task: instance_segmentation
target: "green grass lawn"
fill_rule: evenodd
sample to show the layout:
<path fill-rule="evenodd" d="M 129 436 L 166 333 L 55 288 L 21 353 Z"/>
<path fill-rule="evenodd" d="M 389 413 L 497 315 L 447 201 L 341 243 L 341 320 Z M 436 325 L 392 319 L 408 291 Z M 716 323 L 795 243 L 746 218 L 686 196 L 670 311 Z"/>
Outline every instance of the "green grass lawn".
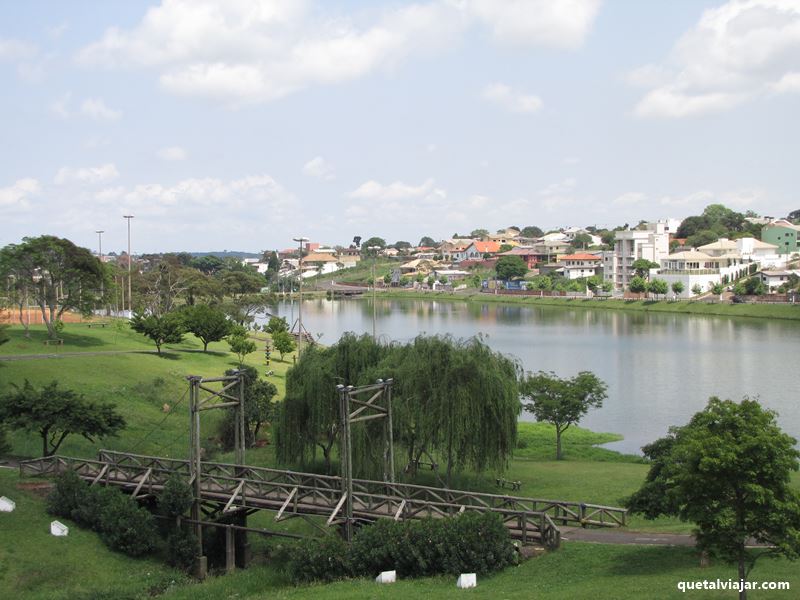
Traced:
<path fill-rule="evenodd" d="M 132 559 L 107 549 L 95 533 L 81 529 L 65 520 L 71 531 L 66 539 L 49 536 L 50 516 L 46 514 L 42 495 L 19 488 L 24 484 L 41 480 L 20 479 L 15 471 L 0 468 L 0 493 L 17 501 L 17 511 L 0 515 L 0 597 L 23 599 L 124 599 L 158 597 L 179 600 L 215 600 L 219 598 L 254 599 L 286 599 L 315 598 L 319 600 L 401 598 L 430 600 L 459 597 L 524 599 L 528 598 L 614 600 L 622 598 L 685 598 L 675 587 L 681 580 L 727 580 L 735 576 L 735 568 L 721 563 L 700 569 L 696 552 L 689 548 L 618 546 L 572 542 L 564 544 L 561 549 L 524 562 L 492 577 L 479 578 L 477 589 L 466 591 L 456 590 L 454 576 L 401 581 L 394 585 L 380 586 L 369 580 L 352 580 L 323 585 L 292 587 L 276 564 L 263 555 L 267 548 L 283 542 L 273 540 L 266 544 L 253 540 L 256 560 L 252 568 L 225 576 L 213 576 L 201 584 L 192 582 L 155 559 Z M 794 591 L 752 592 L 751 598 L 796 598 L 800 579 L 796 565 L 784 560 L 763 560 L 755 569 L 752 579 L 790 582 Z M 694 592 L 698 598 L 734 598 L 732 592 Z M 303 525 L 301 521 L 287 521 L 284 530 L 296 530 Z"/>
<path fill-rule="evenodd" d="M 16 472 L 0 469 L 0 493 L 18 501 L 18 511 L 0 515 L 0 598 L 142 598 L 165 589 L 174 578 L 180 584 L 166 593 L 169 598 L 408 598 L 448 598 L 457 594 L 484 598 L 669 598 L 681 595 L 674 586 L 681 579 L 733 577 L 734 569 L 719 565 L 700 570 L 693 550 L 595 545 L 569 542 L 560 550 L 481 581 L 476 591 L 456 591 L 452 578 L 436 578 L 380 587 L 370 581 L 349 581 L 329 585 L 293 588 L 265 557 L 278 541 L 251 536 L 259 565 L 230 577 L 216 577 L 201 585 L 180 583 L 178 574 L 154 561 L 130 559 L 106 550 L 94 533 L 73 528 L 68 539 L 50 538 L 42 498 L 16 487 L 19 482 Z M 39 385 L 54 378 L 92 399 L 115 402 L 129 424 L 119 436 L 93 444 L 76 436 L 69 437 L 60 450 L 61 455 L 95 456 L 98 447 L 185 458 L 188 442 L 187 374 L 215 376 L 237 365 L 225 342 L 211 343 L 208 354 L 200 351 L 201 343 L 189 335 L 183 344 L 167 346 L 164 357 L 146 353 L 41 358 L 0 363 L 0 394 L 7 385 L 28 379 Z M 551 425 L 520 422 L 518 447 L 505 472 L 463 473 L 456 476 L 453 486 L 487 492 L 619 506 L 623 498 L 639 488 L 649 468 L 640 457 L 622 455 L 597 446 L 621 438 L 614 433 L 597 433 L 573 426 L 563 437 L 565 461 L 554 461 L 555 435 Z M 77 323 L 64 329 L 64 347 L 47 351 L 149 350 L 153 346 L 143 337 L 124 328 L 89 329 Z M 246 362 L 271 375 L 282 396 L 291 356 L 265 367 L 260 342 L 258 351 L 248 356 Z M 797 564 L 764 561 L 754 572 L 761 579 L 789 580 L 798 585 Z M 43 352 L 41 339 L 23 340 L 20 327 L 10 328 L 11 341 L 0 348 L 0 356 Z M 33 433 L 13 432 L 10 437 L 13 455 L 32 457 L 40 455 L 41 441 Z M 670 518 L 650 522 L 635 517 L 629 521 L 631 529 L 687 532 L 691 526 Z M 251 517 L 252 525 L 293 532 L 310 531 L 310 526 L 298 519 L 275 524 L 267 513 Z M 276 466 L 271 444 L 247 451 L 248 464 Z M 214 438 L 216 410 L 203 414 L 203 437 Z M 523 482 L 520 492 L 499 489 L 494 480 L 498 476 Z M 751 598 L 797 597 L 796 593 L 764 592 Z M 431 472 L 421 472 L 414 482 L 436 485 Z M 734 597 L 729 591 L 712 595 L 705 591 L 696 597 Z M 230 461 L 233 455 L 220 453 L 213 459 Z M 33 336 L 44 337 L 43 327 L 34 328 Z M 795 473 L 794 484 L 800 488 L 800 476 Z"/>

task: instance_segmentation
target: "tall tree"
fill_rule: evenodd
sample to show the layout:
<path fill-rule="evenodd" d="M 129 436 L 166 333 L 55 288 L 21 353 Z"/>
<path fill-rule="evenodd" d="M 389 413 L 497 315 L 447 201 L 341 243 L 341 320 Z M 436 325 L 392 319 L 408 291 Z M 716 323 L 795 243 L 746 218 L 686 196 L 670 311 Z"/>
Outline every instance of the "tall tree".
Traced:
<path fill-rule="evenodd" d="M 99 260 L 87 249 L 78 247 L 69 240 L 51 236 L 41 236 L 34 238 L 24 238 L 21 244 L 13 244 L 0 249 L 0 273 L 21 283 L 31 292 L 33 302 L 39 307 L 50 338 L 54 340 L 57 336 L 56 325 L 66 310 L 77 310 L 86 315 L 101 301 L 100 292 L 106 282 L 106 274 Z"/>
<path fill-rule="evenodd" d="M 470 232 L 469 237 L 470 237 L 474 239 L 481 239 L 488 236 L 490 232 L 486 229 L 475 229 Z"/>
<path fill-rule="evenodd" d="M 509 255 L 507 256 L 501 256 L 497 261 L 495 265 L 495 269 L 498 279 L 507 280 L 524 277 L 528 270 L 526 263 L 520 256 Z"/>
<path fill-rule="evenodd" d="M 181 312 L 185 330 L 193 334 L 201 340 L 203 344 L 203 351 L 207 353 L 207 347 L 210 342 L 220 341 L 230 333 L 231 329 L 232 323 L 224 312 L 218 308 L 202 304 L 185 307 Z"/>
<path fill-rule="evenodd" d="M 634 260 L 631 266 L 634 270 L 636 276 L 645 279 L 649 279 L 650 269 L 654 269 L 660 266 L 658 263 L 643 258 Z"/>
<path fill-rule="evenodd" d="M 531 238 L 538 238 L 543 237 L 544 233 L 540 227 L 534 226 L 524 226 L 520 232 L 520 237 Z"/>
<path fill-rule="evenodd" d="M 573 424 L 577 424 L 590 408 L 600 408 L 607 396 L 606 392 L 607 388 L 606 384 L 589 371 L 583 371 L 571 378 L 560 378 L 551 372 L 541 372 L 527 375 L 520 384 L 520 388 L 525 410 L 533 414 L 538 421 L 544 421 L 554 424 L 556 431 L 556 460 L 563 459 L 561 438 L 563 433 Z"/>
<path fill-rule="evenodd" d="M 274 398 L 277 394 L 277 387 L 270 382 L 259 379 L 257 370 L 250 366 L 242 366 L 237 370 L 227 370 L 225 375 L 234 375 L 239 371 L 243 373 L 244 379 L 244 408 L 246 445 L 252 447 L 255 443 L 263 425 L 273 420 L 275 409 Z M 220 431 L 223 444 L 226 448 L 232 448 L 235 435 L 235 411 L 230 408 L 220 425 Z"/>
<path fill-rule="evenodd" d="M 669 435 L 643 448 L 644 455 L 651 460 L 651 468 L 642 487 L 626 501 L 630 510 L 651 519 L 664 515 L 673 516 L 695 524 L 694 533 L 698 548 L 737 566 L 739 581 L 745 582 L 758 559 L 767 556 L 783 556 L 794 560 L 800 556 L 800 494 L 790 486 L 790 476 L 800 465 L 796 441 L 778 428 L 775 413 L 762 407 L 757 401 L 746 399 L 739 403 L 712 397 L 704 410 L 695 414 L 687 425 L 670 429 Z M 764 546 L 748 551 L 752 539 Z M 746 600 L 746 587 L 738 593 L 741 600 Z"/>
<path fill-rule="evenodd" d="M 113 404 L 101 404 L 88 401 L 82 396 L 71 390 L 59 388 L 56 380 L 38 390 L 26 380 L 21 388 L 12 384 L 13 389 L 0 396 L 0 423 L 6 423 L 15 428 L 38 433 L 42 440 L 43 456 L 50 456 L 56 453 L 63 442 L 69 434 L 79 434 L 94 444 L 94 439 L 112 436 L 125 427 L 125 419 L 117 413 Z"/>
<path fill-rule="evenodd" d="M 423 247 L 430 247 L 432 248 L 438 246 L 438 243 L 434 239 L 429 236 L 423 236 L 420 240 L 418 246 Z"/>

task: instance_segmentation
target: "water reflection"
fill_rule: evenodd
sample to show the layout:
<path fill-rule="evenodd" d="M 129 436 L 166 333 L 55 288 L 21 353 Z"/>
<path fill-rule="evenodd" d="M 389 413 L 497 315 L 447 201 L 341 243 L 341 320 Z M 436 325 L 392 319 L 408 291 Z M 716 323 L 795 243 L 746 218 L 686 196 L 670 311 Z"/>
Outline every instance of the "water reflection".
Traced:
<path fill-rule="evenodd" d="M 377 299 L 376 328 L 382 339 L 408 341 L 420 333 L 449 334 L 462 338 L 484 333 L 487 343 L 497 351 L 517 357 L 526 370 L 551 370 L 563 376 L 588 369 L 607 382 L 610 396 L 603 407 L 589 414 L 581 423 L 595 430 L 620 432 L 626 439 L 611 446 L 626 452 L 637 452 L 641 446 L 665 434 L 669 425 L 682 424 L 713 395 L 735 399 L 759 396 L 764 405 L 779 412 L 779 423 L 789 434 L 800 438 L 800 409 L 796 397 L 796 350 L 800 324 L 769 320 L 583 309 L 579 308 Z M 334 343 L 344 332 L 371 333 L 373 313 L 371 299 L 309 300 L 303 304 L 303 325 L 325 343 Z M 283 302 L 273 310 L 283 317 L 297 318 L 296 303 Z"/>

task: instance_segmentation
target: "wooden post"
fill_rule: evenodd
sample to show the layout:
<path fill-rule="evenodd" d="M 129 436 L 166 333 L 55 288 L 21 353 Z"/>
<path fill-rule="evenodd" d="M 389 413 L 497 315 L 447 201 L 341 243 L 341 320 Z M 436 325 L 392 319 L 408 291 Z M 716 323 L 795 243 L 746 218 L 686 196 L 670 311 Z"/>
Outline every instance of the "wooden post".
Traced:
<path fill-rule="evenodd" d="M 190 418 L 190 476 L 193 482 L 193 501 L 191 511 L 191 516 L 194 523 L 194 531 L 198 544 L 198 554 L 195 564 L 195 576 L 199 579 L 205 579 L 207 572 L 207 558 L 202 553 L 203 541 L 201 501 L 201 456 L 200 433 L 199 386 L 201 378 L 197 376 L 187 376 L 190 384 L 189 396 Z"/>
<path fill-rule="evenodd" d="M 235 570 L 236 562 L 236 554 L 234 542 L 234 533 L 231 525 L 229 524 L 224 527 L 225 533 L 225 558 L 226 564 L 225 569 L 227 574 L 231 573 Z"/>
<path fill-rule="evenodd" d="M 389 464 L 389 480 L 391 483 L 395 483 L 395 469 L 393 443 L 393 427 L 392 414 L 391 393 L 393 380 L 389 378 L 386 382 L 385 394 L 387 410 L 388 432 Z"/>

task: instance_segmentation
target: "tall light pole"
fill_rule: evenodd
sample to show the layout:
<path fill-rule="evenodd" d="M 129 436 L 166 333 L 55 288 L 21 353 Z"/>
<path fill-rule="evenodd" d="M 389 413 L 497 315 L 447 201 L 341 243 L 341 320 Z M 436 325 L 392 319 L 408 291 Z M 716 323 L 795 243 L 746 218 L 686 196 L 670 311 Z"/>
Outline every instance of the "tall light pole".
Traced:
<path fill-rule="evenodd" d="M 373 252 L 372 275 L 372 305 L 373 310 L 372 321 L 372 333 L 373 341 L 376 341 L 376 272 L 375 274 L 376 269 L 377 253 L 381 248 L 380 246 L 369 246 L 367 250 Z"/>
<path fill-rule="evenodd" d="M 97 230 L 94 232 L 98 234 L 98 255 L 101 265 L 101 269 L 103 266 L 102 241 L 102 234 L 105 232 L 102 230 Z M 101 279 L 101 298 L 104 298 L 104 276 Z"/>
<path fill-rule="evenodd" d="M 302 300 L 303 278 L 302 266 L 303 252 L 303 242 L 307 243 L 309 239 L 305 237 L 299 237 L 292 240 L 299 243 L 299 259 L 298 263 L 299 273 L 299 292 L 298 315 L 298 350 L 300 349 L 303 338 L 302 311 Z"/>
<path fill-rule="evenodd" d="M 135 217 L 132 215 L 125 215 L 123 216 L 127 221 L 127 243 L 128 265 L 128 302 L 129 316 L 132 316 L 131 276 L 131 266 L 132 260 L 131 253 L 130 230 L 131 219 Z M 124 305 L 123 310 L 124 312 Z"/>

